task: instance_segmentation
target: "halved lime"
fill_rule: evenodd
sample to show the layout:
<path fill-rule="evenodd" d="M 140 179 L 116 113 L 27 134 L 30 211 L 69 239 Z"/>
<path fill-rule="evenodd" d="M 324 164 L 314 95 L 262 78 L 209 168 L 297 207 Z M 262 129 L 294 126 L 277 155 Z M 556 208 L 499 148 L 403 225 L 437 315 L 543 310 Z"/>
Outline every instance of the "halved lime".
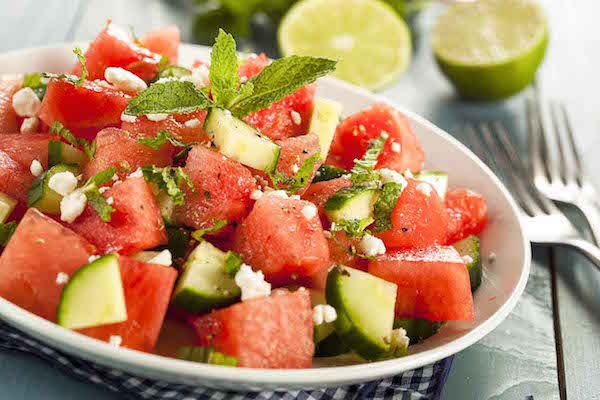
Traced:
<path fill-rule="evenodd" d="M 439 66 L 446 76 L 453 82 L 460 94 L 468 98 L 483 100 L 493 100 L 507 97 L 520 91 L 532 82 L 536 71 L 544 57 L 548 39 L 548 32 L 546 16 L 540 6 L 533 0 L 482 0 L 474 2 L 453 4 L 439 19 L 432 33 L 432 46 Z"/>
<path fill-rule="evenodd" d="M 302 0 L 294 5 L 281 21 L 278 32 L 278 39 L 281 52 L 285 56 L 295 54 L 325 57 L 339 60 L 334 76 L 372 90 L 380 89 L 393 81 L 406 70 L 411 58 L 412 49 L 410 31 L 400 16 L 389 6 L 379 0 Z"/>

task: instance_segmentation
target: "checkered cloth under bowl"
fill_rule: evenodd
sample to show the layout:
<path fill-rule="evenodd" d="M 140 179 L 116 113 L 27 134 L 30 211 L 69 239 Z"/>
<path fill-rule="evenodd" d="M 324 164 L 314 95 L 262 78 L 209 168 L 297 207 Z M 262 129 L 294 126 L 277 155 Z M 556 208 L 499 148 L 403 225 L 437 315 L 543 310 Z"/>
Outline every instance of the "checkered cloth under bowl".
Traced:
<path fill-rule="evenodd" d="M 8 350 L 24 352 L 36 356 L 58 368 L 66 374 L 82 381 L 92 383 L 118 393 L 126 398 L 135 399 L 168 400 L 219 400 L 223 399 L 244 400 L 248 399 L 265 400 L 318 400 L 346 399 L 401 400 L 436 400 L 440 398 L 441 392 L 452 364 L 452 357 L 437 362 L 432 365 L 403 373 L 391 378 L 361 384 L 329 389 L 306 391 L 244 393 L 224 392 L 197 386 L 182 385 L 136 377 L 121 371 L 109 368 L 76 358 L 49 347 L 28 335 L 1 321 L 0 322 L 0 350 Z"/>

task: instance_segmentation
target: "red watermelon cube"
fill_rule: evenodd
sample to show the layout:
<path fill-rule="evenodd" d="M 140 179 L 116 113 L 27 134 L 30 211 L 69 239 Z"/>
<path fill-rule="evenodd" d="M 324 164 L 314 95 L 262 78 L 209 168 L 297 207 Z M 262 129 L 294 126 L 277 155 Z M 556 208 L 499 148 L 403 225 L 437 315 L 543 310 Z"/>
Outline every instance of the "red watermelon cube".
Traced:
<path fill-rule="evenodd" d="M 46 170 L 48 167 L 48 144 L 50 136 L 46 133 L 38 133 L 24 134 L 16 133 L 14 134 L 0 134 L 0 149 L 10 156 L 14 160 L 28 170 L 33 160 L 38 160 Z"/>
<path fill-rule="evenodd" d="M 154 165 L 162 167 L 171 165 L 174 148 L 170 143 L 165 143 L 159 150 L 154 150 L 149 147 L 139 143 L 137 137 L 124 130 L 116 128 L 106 128 L 99 132 L 96 138 L 97 144 L 95 156 L 85 167 L 83 170 L 84 179 L 88 179 L 96 174 L 113 166 L 118 169 L 127 169 L 127 171 L 117 173 L 121 178 L 134 171 L 139 167 L 150 165 Z"/>
<path fill-rule="evenodd" d="M 184 114 L 172 114 L 162 121 L 150 121 L 144 116 L 138 116 L 135 122 L 122 122 L 121 128 L 133 134 L 145 137 L 155 137 L 158 131 L 165 130 L 178 139 L 186 143 L 192 143 L 209 142 L 209 139 L 204 130 L 203 127 L 207 112 L 204 110 L 199 110 L 195 112 Z"/>
<path fill-rule="evenodd" d="M 197 229 L 207 228 L 213 226 L 217 220 L 227 220 L 230 224 L 239 223 L 248 215 L 252 202 L 249 195 L 256 187 L 255 181 L 249 170 L 237 162 L 227 158 L 219 153 L 204 146 L 199 145 L 193 147 L 188 156 L 184 170 L 194 185 L 196 193 L 192 192 L 186 184 L 182 184 L 182 189 L 185 193 L 185 205 L 175 207 L 174 218 L 176 222 Z"/>
<path fill-rule="evenodd" d="M 428 183 L 412 179 L 407 179 L 408 185 L 402 192 L 391 215 L 392 229 L 376 233 L 382 239 L 388 249 L 423 248 L 438 244 L 446 244 L 447 220 L 446 207 L 434 188 Z"/>
<path fill-rule="evenodd" d="M 470 321 L 474 319 L 473 301 L 470 286 L 469 275 L 466 265 L 456 250 L 451 246 L 434 246 L 426 249 L 390 252 L 369 262 L 368 272 L 390 282 L 394 283 L 398 286 L 395 311 L 396 317 L 405 318 L 417 318 L 435 321 L 460 320 Z"/>
<path fill-rule="evenodd" d="M 60 122 L 77 136 L 93 139 L 98 131 L 103 128 L 113 126 L 118 127 L 121 123 L 121 114 L 127 106 L 130 97 L 113 86 L 99 83 L 101 81 L 87 81 L 81 86 L 77 86 L 65 80 L 57 79 L 51 79 L 48 85 L 39 116 L 41 120 L 50 126 L 56 121 Z"/>
<path fill-rule="evenodd" d="M 147 352 L 152 352 L 157 341 L 170 299 L 173 286 L 177 276 L 177 272 L 174 268 L 155 264 L 146 263 L 128 257 L 118 256 L 127 312 L 127 320 L 123 322 L 82 329 L 77 330 L 81 333 L 103 341 L 109 341 L 111 336 L 118 336 L 122 338 L 121 346 L 131 349 Z"/>
<path fill-rule="evenodd" d="M 239 66 L 238 71 L 239 75 L 242 80 L 246 80 L 257 74 L 261 72 L 263 68 L 270 64 L 270 61 L 267 56 L 263 53 L 257 55 L 251 55 Z"/>
<path fill-rule="evenodd" d="M 106 198 L 113 198 L 112 206 L 116 211 L 112 213 L 110 222 L 103 222 L 96 212 L 88 205 L 83 214 L 72 223 L 66 225 L 84 237 L 97 247 L 99 254 L 113 253 L 130 254 L 156 247 L 167 242 L 167 238 L 163 220 L 158 205 L 150 187 L 142 177 L 129 177 L 126 179 L 118 182 L 102 195 Z"/>
<path fill-rule="evenodd" d="M 19 131 L 19 126 L 17 120 L 17 115 L 12 106 L 12 97 L 22 86 L 22 80 L 17 78 L 13 79 L 0 79 L 0 133 L 13 133 Z"/>
<path fill-rule="evenodd" d="M 376 103 L 361 111 L 346 118 L 337 127 L 330 149 L 327 164 L 333 165 L 349 171 L 353 166 L 355 159 L 361 159 L 366 151 L 371 141 L 380 136 L 382 132 L 387 132 L 389 137 L 383 150 L 378 159 L 377 168 L 389 168 L 403 173 L 407 169 L 413 172 L 421 171 L 425 155 L 419 140 L 404 115 L 393 107 L 385 103 Z"/>
<path fill-rule="evenodd" d="M 27 193 L 34 178 L 30 171 L 19 164 L 11 158 L 8 154 L 1 150 L 0 151 L 0 192 L 1 192 L 19 201 L 19 204 L 11 216 L 11 219 L 22 216 L 27 206 Z"/>
<path fill-rule="evenodd" d="M 447 243 L 451 244 L 464 238 L 472 234 L 477 236 L 485 227 L 488 220 L 488 208 L 485 199 L 482 195 L 469 189 L 460 188 L 451 189 L 446 193 L 445 204 L 447 208 L 448 222 Z"/>
<path fill-rule="evenodd" d="M 154 53 L 163 55 L 167 57 L 170 65 L 176 65 L 178 62 L 178 49 L 180 42 L 180 29 L 175 25 L 169 25 L 169 26 L 149 32 L 140 37 L 140 43 L 149 50 Z"/>
<path fill-rule="evenodd" d="M 343 188 L 351 187 L 352 183 L 350 180 L 342 177 L 331 180 L 319 182 L 311 184 L 302 196 L 302 198 L 311 202 L 317 206 L 323 226 L 327 227 L 330 225 L 324 210 L 324 205 L 331 196 Z"/>
<path fill-rule="evenodd" d="M 76 233 L 33 208 L 27 211 L 0 258 L 0 296 L 27 310 L 51 321 L 55 322 L 57 310 L 64 283 L 57 283 L 57 275 L 62 272 L 70 276 L 79 268 L 88 263 L 88 259 L 95 251 L 94 247 L 86 240 Z"/>
<path fill-rule="evenodd" d="M 311 367 L 314 350 L 312 312 L 309 292 L 305 290 L 291 293 L 286 291 L 266 297 L 251 299 L 211 313 L 193 320 L 193 325 L 200 340 L 200 344 L 214 346 L 217 351 L 237 358 L 239 367 L 282 369 L 305 368 Z"/>
<path fill-rule="evenodd" d="M 234 234 L 233 249 L 240 254 L 244 261 L 255 269 L 263 272 L 266 280 L 276 286 L 303 283 L 311 276 L 329 267 L 330 263 L 329 247 L 314 205 L 308 201 L 280 197 L 275 193 L 263 195 L 255 204 L 253 209 Z"/>
<path fill-rule="evenodd" d="M 125 31 L 109 21 L 104 29 L 90 45 L 88 50 L 85 52 L 86 66 L 89 74 L 88 79 L 92 80 L 97 79 L 104 79 L 104 72 L 107 67 L 120 67 L 130 71 L 146 81 L 149 81 L 154 78 L 158 71 L 158 66 L 161 60 L 162 56 L 153 52 L 147 48 L 138 45 L 130 33 Z M 79 63 L 74 68 L 73 73 L 80 75 L 81 71 L 81 67 Z"/>
<path fill-rule="evenodd" d="M 320 152 L 320 145 L 318 137 L 314 134 L 309 134 L 300 136 L 287 138 L 275 142 L 281 147 L 280 156 L 277 166 L 277 171 L 291 177 L 296 176 L 297 170 L 309 158 Z M 323 162 L 319 159 L 314 165 L 312 173 L 309 179 L 305 182 L 304 187 L 297 192 L 300 196 L 305 191 L 314 177 L 318 169 Z"/>

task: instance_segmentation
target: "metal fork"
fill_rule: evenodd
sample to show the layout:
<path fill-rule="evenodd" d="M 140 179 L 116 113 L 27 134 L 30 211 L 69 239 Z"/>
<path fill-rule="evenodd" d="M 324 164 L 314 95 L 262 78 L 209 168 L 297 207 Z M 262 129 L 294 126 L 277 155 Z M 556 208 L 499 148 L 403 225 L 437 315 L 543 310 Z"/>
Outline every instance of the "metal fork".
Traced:
<path fill-rule="evenodd" d="M 476 126 L 470 124 L 466 127 L 473 150 L 491 167 L 495 166 L 508 181 L 514 196 L 520 207 L 522 224 L 530 241 L 535 244 L 551 246 L 565 246 L 573 248 L 581 252 L 600 269 L 600 248 L 583 238 L 574 226 L 554 204 L 540 193 L 532 183 L 526 167 L 515 147 L 509 138 L 507 131 L 499 121 L 491 124 L 483 123 Z M 485 145 L 480 141 L 482 136 Z M 475 131 L 478 127 L 480 132 Z"/>
<path fill-rule="evenodd" d="M 536 188 L 546 197 L 552 200 L 573 205 L 581 211 L 587 220 L 590 227 L 596 243 L 600 243 L 600 210 L 596 202 L 598 198 L 597 193 L 594 187 L 586 176 L 576 145 L 571 123 L 566 108 L 563 103 L 555 102 L 543 103 L 539 94 L 539 90 L 536 86 L 536 100 L 529 98 L 526 104 L 527 108 L 528 134 L 531 164 L 530 174 Z M 553 147 L 558 150 L 553 153 Z"/>

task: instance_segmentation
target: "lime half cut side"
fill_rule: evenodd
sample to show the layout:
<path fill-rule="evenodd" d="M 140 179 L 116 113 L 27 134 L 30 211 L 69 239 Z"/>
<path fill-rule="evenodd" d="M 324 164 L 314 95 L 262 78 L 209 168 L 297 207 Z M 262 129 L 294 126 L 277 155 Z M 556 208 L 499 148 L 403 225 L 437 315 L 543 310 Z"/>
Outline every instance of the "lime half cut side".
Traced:
<path fill-rule="evenodd" d="M 548 31 L 545 13 L 534 0 L 480 0 L 475 2 L 453 4 L 439 19 L 432 33 L 432 46 L 437 61 L 441 69 L 462 95 L 468 98 L 483 100 L 493 100 L 507 97 L 518 92 L 532 82 L 536 71 L 544 57 L 548 39 Z"/>
<path fill-rule="evenodd" d="M 405 71 L 410 61 L 412 50 L 410 32 L 402 18 L 390 7 L 379 0 L 301 0 L 290 9 L 281 22 L 278 33 L 279 46 L 283 56 L 295 54 L 323 57 L 339 60 L 334 76 L 363 87 L 373 90 L 381 89 L 392 82 Z"/>

